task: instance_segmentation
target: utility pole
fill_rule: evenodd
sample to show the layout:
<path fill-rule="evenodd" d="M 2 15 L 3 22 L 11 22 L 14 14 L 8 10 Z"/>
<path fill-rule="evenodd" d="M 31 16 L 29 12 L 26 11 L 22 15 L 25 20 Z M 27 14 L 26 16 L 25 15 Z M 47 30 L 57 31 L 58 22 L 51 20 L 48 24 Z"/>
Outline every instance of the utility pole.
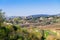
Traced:
<path fill-rule="evenodd" d="M 44 34 L 44 30 L 42 30 L 42 35 L 41 40 L 45 40 Z"/>

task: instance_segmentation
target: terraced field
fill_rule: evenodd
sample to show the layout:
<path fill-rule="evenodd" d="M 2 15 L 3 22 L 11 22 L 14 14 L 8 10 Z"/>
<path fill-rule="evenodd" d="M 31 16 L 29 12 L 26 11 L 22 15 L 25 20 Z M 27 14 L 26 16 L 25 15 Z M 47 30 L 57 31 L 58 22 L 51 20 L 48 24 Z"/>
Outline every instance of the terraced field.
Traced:
<path fill-rule="evenodd" d="M 38 26 L 39 29 L 43 29 L 46 30 L 44 29 L 56 30 L 60 30 L 60 23 L 54 23 L 56 24 L 52 24 L 43 26 Z"/>

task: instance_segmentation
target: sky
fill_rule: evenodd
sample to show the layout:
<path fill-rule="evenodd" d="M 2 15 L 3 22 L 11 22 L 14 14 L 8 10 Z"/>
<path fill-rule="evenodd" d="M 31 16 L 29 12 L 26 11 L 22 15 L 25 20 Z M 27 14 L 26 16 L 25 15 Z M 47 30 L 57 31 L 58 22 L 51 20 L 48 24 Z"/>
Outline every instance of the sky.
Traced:
<path fill-rule="evenodd" d="M 60 0 L 0 0 L 0 9 L 1 9 L 5 12 L 7 16 L 26 16 L 30 15 L 43 14 L 51 14 L 49 15 L 55 14 L 59 14 L 60 12 Z"/>

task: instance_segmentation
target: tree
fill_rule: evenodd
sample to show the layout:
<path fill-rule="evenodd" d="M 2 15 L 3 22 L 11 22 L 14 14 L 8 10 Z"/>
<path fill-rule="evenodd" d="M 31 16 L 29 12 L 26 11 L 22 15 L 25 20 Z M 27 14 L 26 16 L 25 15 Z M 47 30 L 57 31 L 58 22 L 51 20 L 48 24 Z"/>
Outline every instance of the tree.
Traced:
<path fill-rule="evenodd" d="M 1 28 L 1 24 L 4 22 L 5 18 L 5 12 L 2 12 L 1 8 L 0 11 L 0 26 Z"/>

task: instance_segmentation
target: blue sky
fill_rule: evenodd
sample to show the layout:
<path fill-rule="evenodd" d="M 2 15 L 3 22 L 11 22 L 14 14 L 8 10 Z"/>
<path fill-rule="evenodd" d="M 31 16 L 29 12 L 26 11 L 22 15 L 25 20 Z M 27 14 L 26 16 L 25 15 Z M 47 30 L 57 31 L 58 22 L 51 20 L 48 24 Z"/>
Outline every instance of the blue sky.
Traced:
<path fill-rule="evenodd" d="M 6 12 L 6 15 L 11 16 L 25 16 L 39 14 L 56 14 L 60 13 L 60 0 L 0 0 L 0 9 L 1 9 Z"/>

